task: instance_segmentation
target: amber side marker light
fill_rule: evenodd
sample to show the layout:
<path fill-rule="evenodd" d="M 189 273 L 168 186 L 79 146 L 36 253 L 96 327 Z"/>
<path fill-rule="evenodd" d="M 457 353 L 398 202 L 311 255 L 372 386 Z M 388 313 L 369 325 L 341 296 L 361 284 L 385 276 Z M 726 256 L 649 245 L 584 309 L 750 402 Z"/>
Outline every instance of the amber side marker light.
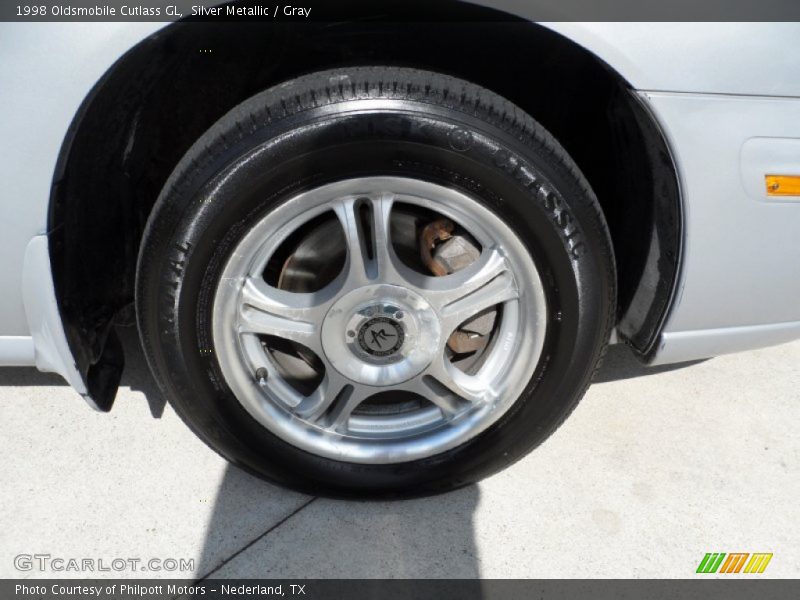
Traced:
<path fill-rule="evenodd" d="M 800 176 L 796 175 L 766 175 L 765 177 L 767 196 L 800 196 Z"/>

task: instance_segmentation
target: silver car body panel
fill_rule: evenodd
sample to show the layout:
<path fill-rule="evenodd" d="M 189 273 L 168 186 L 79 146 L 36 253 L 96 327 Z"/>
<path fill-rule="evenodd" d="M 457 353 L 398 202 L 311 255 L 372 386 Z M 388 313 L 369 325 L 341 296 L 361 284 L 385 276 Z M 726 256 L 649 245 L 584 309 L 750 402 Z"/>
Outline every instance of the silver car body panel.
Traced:
<path fill-rule="evenodd" d="M 678 170 L 685 212 L 684 254 L 677 295 L 653 360 L 657 363 L 687 360 L 783 342 L 800 337 L 800 242 L 800 198 L 770 202 L 762 195 L 764 170 L 779 165 L 785 174 L 800 174 L 800 156 L 792 151 L 800 142 L 800 79 L 792 75 L 800 71 L 800 24 L 784 23 L 547 23 L 543 24 L 595 53 L 637 89 L 666 135 Z M 103 74 L 130 48 L 165 25 L 157 23 L 0 23 L 0 140 L 0 180 L 4 181 L 0 201 L 0 365 L 33 365 L 62 374 L 80 393 L 85 393 L 68 349 L 54 297 L 45 238 L 50 191 L 60 150 L 78 109 Z M 495 0 L 485 3 L 525 17 L 525 1 Z"/>
<path fill-rule="evenodd" d="M 38 235 L 31 240 L 26 248 L 23 271 L 23 300 L 28 324 L 30 328 L 32 344 L 34 351 L 33 363 L 41 371 L 58 373 L 79 393 L 90 399 L 83 381 L 72 358 L 60 317 L 52 277 L 48 277 L 50 270 L 50 259 L 47 235 Z"/>
<path fill-rule="evenodd" d="M 635 89 L 642 90 L 744 95 L 800 97 L 800 79 L 795 76 L 800 68 L 800 23 L 591 23 L 564 22 L 543 24 L 593 52 L 620 73 Z M 498 4 L 527 4 L 529 0 L 512 0 Z"/>
<path fill-rule="evenodd" d="M 685 231 L 683 264 L 677 292 L 654 363 L 688 360 L 785 342 L 800 337 L 800 216 L 800 197 L 768 198 L 764 178 L 767 173 L 800 174 L 800 150 L 800 99 L 664 93 L 643 93 L 658 116 L 675 157 L 683 191 Z"/>

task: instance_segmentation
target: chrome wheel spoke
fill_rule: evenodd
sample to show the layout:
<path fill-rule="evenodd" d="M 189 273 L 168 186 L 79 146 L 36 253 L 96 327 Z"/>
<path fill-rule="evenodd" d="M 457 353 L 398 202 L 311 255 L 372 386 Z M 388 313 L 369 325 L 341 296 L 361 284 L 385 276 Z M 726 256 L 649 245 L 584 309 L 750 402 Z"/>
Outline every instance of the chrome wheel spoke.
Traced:
<path fill-rule="evenodd" d="M 496 250 L 492 249 L 484 252 L 479 260 L 468 268 L 454 274 L 442 277 L 443 287 L 435 292 L 432 296 L 438 306 L 442 321 L 442 329 L 447 335 L 453 332 L 460 324 L 484 310 L 503 303 L 519 298 L 519 291 L 513 276 L 508 268 L 505 258 Z"/>
<path fill-rule="evenodd" d="M 418 378 L 418 380 L 413 390 L 419 393 L 440 409 L 445 419 L 449 420 L 455 418 L 465 407 L 464 398 L 444 384 L 439 379 L 427 374 Z"/>
<path fill-rule="evenodd" d="M 315 391 L 300 404 L 295 412 L 299 417 L 320 425 L 324 426 L 323 419 L 337 399 L 345 390 L 346 387 L 350 385 L 349 380 L 344 377 L 332 368 L 326 366 L 326 371 L 322 381 Z"/>
<path fill-rule="evenodd" d="M 441 395 L 447 395 L 444 390 L 448 391 L 456 400 L 455 404 L 463 408 L 464 403 L 473 405 L 491 401 L 496 398 L 496 394 L 492 388 L 488 386 L 486 382 L 475 376 L 464 373 L 453 367 L 448 367 L 443 358 L 433 362 L 426 372 L 426 383 L 430 389 L 439 391 Z M 440 407 L 444 409 L 434 398 L 429 398 Z"/>
<path fill-rule="evenodd" d="M 346 386 L 336 398 L 334 403 L 325 419 L 325 427 L 338 433 L 346 433 L 349 419 L 354 411 L 368 398 L 375 392 L 375 388 L 368 388 L 367 386 L 350 384 Z"/>
<path fill-rule="evenodd" d="M 292 293 L 272 287 L 259 279 L 248 277 L 242 286 L 239 326 L 240 333 L 250 333 L 275 336 L 299 343 L 315 351 L 319 351 L 319 324 L 329 303 L 325 293 Z"/>
<path fill-rule="evenodd" d="M 355 409 L 371 395 L 375 392 L 375 388 L 370 388 L 353 382 L 340 374 L 333 368 L 328 365 L 323 380 L 315 391 L 301 403 L 295 411 L 296 415 L 323 429 L 336 433 L 346 433 L 348 420 Z"/>
<path fill-rule="evenodd" d="M 445 420 L 450 420 L 472 407 L 492 400 L 496 397 L 492 390 L 481 380 L 474 376 L 467 375 L 457 370 L 453 373 L 446 365 L 443 357 L 435 360 L 423 373 L 406 382 L 384 388 L 382 391 L 398 391 L 411 392 L 423 397 L 440 410 Z"/>
<path fill-rule="evenodd" d="M 366 196 L 345 199 L 336 204 L 335 211 L 344 231 L 347 247 L 347 288 L 351 289 L 360 285 L 365 285 L 379 281 L 385 283 L 397 278 L 390 238 L 390 218 L 394 197 L 385 191 Z"/>

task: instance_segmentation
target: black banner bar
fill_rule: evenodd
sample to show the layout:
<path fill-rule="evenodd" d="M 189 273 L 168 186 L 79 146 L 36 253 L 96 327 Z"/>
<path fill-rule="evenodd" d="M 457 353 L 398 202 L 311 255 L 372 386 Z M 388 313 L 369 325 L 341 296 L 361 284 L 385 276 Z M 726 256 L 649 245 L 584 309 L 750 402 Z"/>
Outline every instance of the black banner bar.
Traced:
<path fill-rule="evenodd" d="M 800 3 L 796 0 L 470 0 L 300 0 L 294 4 L 272 0 L 74 0 L 3 0 L 0 4 L 0 21 L 49 22 L 128 22 L 143 21 L 168 22 L 180 20 L 219 21 L 309 21 L 324 22 L 378 18 L 414 22 L 451 21 L 498 21 L 522 19 L 534 21 L 800 21 Z"/>
<path fill-rule="evenodd" d="M 484 600 L 525 600 L 558 598 L 604 600 L 640 599 L 661 600 L 674 600 L 702 598 L 706 600 L 737 600 L 742 599 L 781 600 L 800 597 L 800 580 L 765 580 L 735 576 L 717 579 L 704 579 L 700 576 L 690 580 L 392 580 L 208 580 L 203 581 L 138 579 L 128 580 L 32 579 L 0 580 L 0 598 L 7 600 L 84 600 L 92 598 L 102 600 L 164 600 L 176 598 L 219 600 L 225 599 L 256 600 L 283 598 L 298 600 Z"/>

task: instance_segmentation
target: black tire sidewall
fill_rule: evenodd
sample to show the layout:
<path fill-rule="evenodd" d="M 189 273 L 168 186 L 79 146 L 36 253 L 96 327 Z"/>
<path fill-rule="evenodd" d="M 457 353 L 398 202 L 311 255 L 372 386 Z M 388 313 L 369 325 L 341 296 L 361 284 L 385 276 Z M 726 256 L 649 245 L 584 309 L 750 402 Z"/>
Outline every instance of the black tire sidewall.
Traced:
<path fill-rule="evenodd" d="M 202 168 L 186 169 L 158 203 L 169 206 L 151 226 L 140 261 L 139 315 L 142 332 L 150 341 L 150 361 L 175 408 L 199 436 L 231 461 L 270 480 L 315 493 L 426 493 L 450 489 L 479 479 L 516 460 L 542 441 L 567 417 L 587 386 L 608 334 L 609 312 L 613 310 L 613 286 L 608 235 L 588 186 L 543 146 L 531 146 L 483 120 L 447 108 L 423 106 L 410 101 L 388 111 L 364 99 L 355 111 L 328 107 L 307 111 L 276 124 L 264 125 L 233 144 L 224 144 Z M 488 430 L 459 447 L 431 458 L 402 464 L 372 465 L 333 461 L 292 447 L 255 421 L 227 388 L 214 355 L 210 324 L 217 281 L 231 250 L 261 216 L 301 191 L 340 179 L 375 175 L 413 177 L 460 188 L 493 211 L 511 227 L 530 250 L 545 285 L 548 305 L 548 329 L 542 358 L 519 401 Z"/>

